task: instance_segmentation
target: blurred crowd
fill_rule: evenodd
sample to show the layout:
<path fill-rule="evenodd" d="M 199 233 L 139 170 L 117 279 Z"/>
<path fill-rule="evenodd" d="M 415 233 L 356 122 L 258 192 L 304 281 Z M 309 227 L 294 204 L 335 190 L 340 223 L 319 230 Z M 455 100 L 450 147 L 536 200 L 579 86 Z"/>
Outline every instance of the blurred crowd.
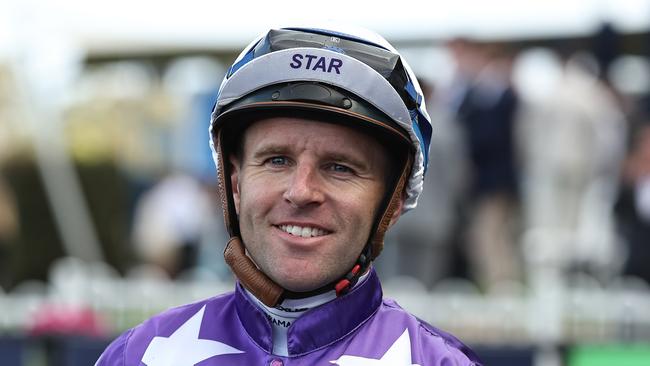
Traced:
<path fill-rule="evenodd" d="M 394 250 L 399 274 L 420 278 L 428 289 L 448 277 L 467 278 L 483 292 L 490 293 L 526 286 L 537 264 L 558 269 L 568 283 L 576 274 L 589 276 L 603 284 L 628 276 L 650 282 L 649 260 L 650 234 L 648 187 L 649 64 L 646 56 L 618 55 L 616 39 L 611 37 L 612 28 L 605 27 L 595 39 L 594 48 L 578 50 L 532 48 L 515 52 L 502 45 L 492 45 L 458 38 L 447 45 L 456 71 L 450 82 L 442 85 L 427 85 L 429 109 L 437 127 L 430 157 L 431 165 L 419 212 L 403 218 L 390 238 L 398 244 Z"/>
<path fill-rule="evenodd" d="M 376 265 L 386 281 L 408 279 L 425 290 L 444 285 L 448 279 L 462 279 L 479 291 L 487 294 L 525 289 L 535 267 L 556 267 L 569 282 L 574 275 L 586 275 L 605 284 L 625 276 L 650 282 L 650 195 L 650 61 L 645 50 L 639 55 L 622 54 L 615 31 L 607 26 L 585 48 L 525 48 L 461 38 L 435 46 L 447 55 L 449 75 L 438 79 L 424 77 L 420 80 L 435 127 L 425 189 L 416 211 L 406 214 L 388 236 L 385 252 Z M 221 76 L 225 71 L 218 60 L 207 57 L 184 57 L 158 64 L 145 61 L 118 61 L 85 65 L 61 111 L 67 151 L 72 159 L 104 260 L 124 275 L 145 263 L 159 267 L 169 278 L 200 276 L 230 280 L 220 254 L 226 239 L 215 185 L 216 179 L 208 145 L 207 121 Z M 31 146 L 34 133 L 48 135 L 47 122 L 36 132 L 23 128 L 22 119 L 30 117 L 14 91 L 21 87 L 9 66 L 0 64 L 0 284 L 6 292 L 28 279 L 46 280 L 49 263 L 67 254 L 50 187 L 42 183 L 43 170 Z M 419 70 L 422 75 L 435 75 L 435 71 Z"/>
<path fill-rule="evenodd" d="M 534 270 L 541 267 L 557 269 L 566 283 L 585 275 L 604 285 L 622 278 L 650 283 L 650 217 L 649 152 L 650 108 L 649 99 L 650 64 L 646 56 L 616 53 L 617 39 L 611 36 L 612 28 L 604 27 L 594 41 L 592 49 L 536 48 L 513 50 L 506 46 L 459 39 L 448 42 L 447 48 L 453 62 L 454 75 L 448 83 L 440 84 L 423 82 L 429 92 L 428 107 L 436 126 L 425 190 L 418 210 L 402 220 L 389 238 L 397 244 L 393 248 L 398 275 L 418 278 L 427 289 L 437 286 L 448 278 L 465 278 L 484 294 L 520 290 L 528 285 Z M 379 263 L 390 267 L 389 259 Z"/>

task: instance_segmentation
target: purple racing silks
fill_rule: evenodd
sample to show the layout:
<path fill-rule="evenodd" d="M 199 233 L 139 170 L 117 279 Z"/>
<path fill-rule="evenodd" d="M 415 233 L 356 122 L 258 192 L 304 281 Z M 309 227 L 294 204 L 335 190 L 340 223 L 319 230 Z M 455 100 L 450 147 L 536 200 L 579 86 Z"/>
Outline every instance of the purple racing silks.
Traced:
<path fill-rule="evenodd" d="M 308 311 L 294 322 L 288 329 L 287 343 L 289 356 L 285 357 L 273 355 L 272 333 L 271 324 L 264 312 L 248 297 L 240 286 L 233 292 L 169 310 L 124 333 L 109 345 L 95 366 L 100 366 L 320 366 L 482 366 L 470 349 L 454 337 L 427 324 L 400 308 L 394 301 L 382 298 L 381 286 L 373 269 L 366 281 L 346 295 Z"/>

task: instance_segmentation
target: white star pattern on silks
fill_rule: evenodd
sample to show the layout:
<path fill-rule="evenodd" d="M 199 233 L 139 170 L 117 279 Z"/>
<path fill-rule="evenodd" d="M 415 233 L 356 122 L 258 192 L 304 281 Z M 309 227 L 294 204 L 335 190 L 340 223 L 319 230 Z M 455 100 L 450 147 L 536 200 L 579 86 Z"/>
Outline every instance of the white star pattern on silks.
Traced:
<path fill-rule="evenodd" d="M 338 360 L 330 361 L 330 363 L 342 366 L 421 366 L 417 364 L 412 364 L 409 331 L 408 333 L 408 327 L 402 334 L 391 346 L 380 359 L 374 359 L 357 356 L 343 355 Z"/>
<path fill-rule="evenodd" d="M 169 337 L 154 337 L 148 347 L 141 361 L 148 366 L 193 366 L 197 363 L 214 356 L 228 354 L 244 353 L 242 351 L 220 342 L 212 340 L 203 339 L 199 339 L 199 333 L 205 310 L 205 305 L 200 310 L 182 325 Z"/>

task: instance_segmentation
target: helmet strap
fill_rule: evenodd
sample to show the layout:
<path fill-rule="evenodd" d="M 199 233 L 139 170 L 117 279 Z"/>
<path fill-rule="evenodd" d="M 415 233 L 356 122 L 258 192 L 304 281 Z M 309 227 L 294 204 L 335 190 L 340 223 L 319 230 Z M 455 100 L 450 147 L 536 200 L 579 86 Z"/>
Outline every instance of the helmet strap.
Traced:
<path fill-rule="evenodd" d="M 407 160 L 390 196 L 388 203 L 384 205 L 384 209 L 380 219 L 376 222 L 376 227 L 374 234 L 365 246 L 357 261 L 351 270 L 341 279 L 335 283 L 334 287 L 336 291 L 337 297 L 347 293 L 356 283 L 361 276 L 366 272 L 370 265 L 379 255 L 383 249 L 385 234 L 390 225 L 391 220 L 398 207 L 401 199 L 403 190 L 409 176 L 413 159 L 409 153 Z"/>
<path fill-rule="evenodd" d="M 406 183 L 408 182 L 413 162 L 413 158 L 411 154 L 408 154 L 405 163 L 398 179 L 395 184 L 389 200 L 385 207 L 381 218 L 377 221 L 377 225 L 373 235 L 369 243 L 372 247 L 370 259 L 372 261 L 376 259 L 383 249 L 385 235 L 391 223 L 393 216 L 398 212 L 396 212 L 400 204 Z"/>
<path fill-rule="evenodd" d="M 245 248 L 240 238 L 235 236 L 230 238 L 224 250 L 224 259 L 240 282 L 247 289 L 264 304 L 270 307 L 274 307 L 282 301 L 283 294 L 286 290 L 272 280 L 260 270 L 245 252 Z"/>

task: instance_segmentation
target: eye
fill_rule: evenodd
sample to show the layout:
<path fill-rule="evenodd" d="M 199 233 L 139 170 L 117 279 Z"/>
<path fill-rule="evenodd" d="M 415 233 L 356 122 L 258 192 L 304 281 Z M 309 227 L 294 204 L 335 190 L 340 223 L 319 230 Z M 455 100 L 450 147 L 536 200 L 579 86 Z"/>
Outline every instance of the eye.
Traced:
<path fill-rule="evenodd" d="M 352 169 L 346 166 L 341 164 L 333 163 L 328 167 L 329 169 L 330 170 L 337 173 L 352 173 L 353 171 Z"/>
<path fill-rule="evenodd" d="M 271 165 L 276 166 L 281 166 L 286 165 L 288 164 L 288 160 L 286 157 L 280 156 L 275 156 L 270 158 L 266 160 L 266 162 Z"/>

